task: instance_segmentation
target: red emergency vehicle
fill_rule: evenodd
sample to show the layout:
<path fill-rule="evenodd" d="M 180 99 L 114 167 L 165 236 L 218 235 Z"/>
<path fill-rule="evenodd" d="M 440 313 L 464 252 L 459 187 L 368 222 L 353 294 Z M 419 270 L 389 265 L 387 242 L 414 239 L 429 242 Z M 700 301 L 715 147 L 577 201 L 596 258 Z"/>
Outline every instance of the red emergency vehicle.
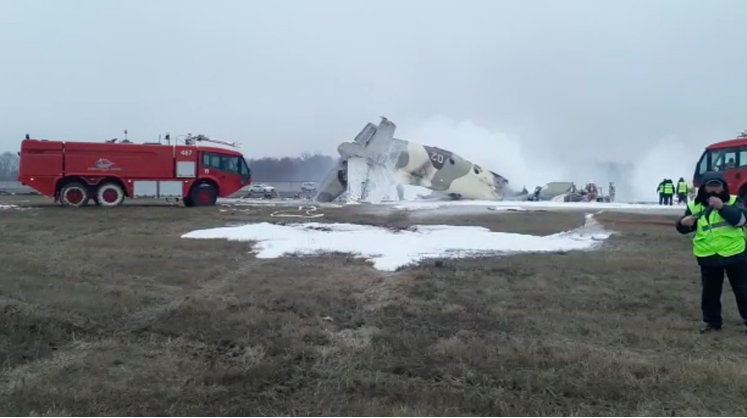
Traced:
<path fill-rule="evenodd" d="M 84 206 L 91 200 L 102 206 L 120 206 L 126 198 L 156 198 L 182 200 L 186 206 L 214 206 L 218 197 L 226 197 L 251 184 L 251 171 L 242 154 L 234 150 L 215 147 L 198 146 L 197 142 L 211 142 L 238 147 L 238 144 L 214 139 L 201 135 L 187 135 L 182 144 L 171 144 L 170 136 L 166 134 L 165 141 L 137 144 L 127 141 L 117 143 L 116 139 L 100 143 L 31 139 L 28 134 L 21 144 L 19 174 L 18 181 L 46 196 L 51 197 L 64 206 Z"/>
<path fill-rule="evenodd" d="M 709 171 L 722 171 L 732 193 L 736 192 L 740 197 L 747 197 L 747 131 L 743 131 L 736 138 L 711 144 L 707 146 L 700 158 L 696 166 L 693 178 L 693 186 L 700 187 L 703 174 Z"/>

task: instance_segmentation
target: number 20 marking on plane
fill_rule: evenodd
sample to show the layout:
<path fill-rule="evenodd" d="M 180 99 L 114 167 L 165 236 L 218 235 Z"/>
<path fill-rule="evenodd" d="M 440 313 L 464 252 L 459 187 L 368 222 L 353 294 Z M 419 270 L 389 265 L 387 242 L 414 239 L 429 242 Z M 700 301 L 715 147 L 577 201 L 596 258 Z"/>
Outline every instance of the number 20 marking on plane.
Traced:
<path fill-rule="evenodd" d="M 439 164 L 443 164 L 445 160 L 444 161 L 444 156 L 441 154 L 436 152 L 432 152 L 430 156 L 430 159 L 433 161 L 438 163 Z"/>
<path fill-rule="evenodd" d="M 181 153 L 182 156 L 191 156 L 193 151 L 194 150 L 182 150 Z"/>

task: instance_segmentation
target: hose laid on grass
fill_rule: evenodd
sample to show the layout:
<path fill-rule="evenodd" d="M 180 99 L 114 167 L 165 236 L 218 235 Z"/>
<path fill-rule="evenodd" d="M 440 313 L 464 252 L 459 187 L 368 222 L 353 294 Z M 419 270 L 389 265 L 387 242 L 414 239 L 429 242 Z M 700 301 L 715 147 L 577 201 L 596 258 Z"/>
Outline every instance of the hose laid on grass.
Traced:
<path fill-rule="evenodd" d="M 315 213 L 319 208 L 315 206 L 299 206 L 297 210 L 298 213 L 289 213 L 289 211 L 275 211 L 270 214 L 271 217 L 296 218 L 312 219 L 316 218 L 320 218 L 324 216 L 324 213 Z"/>

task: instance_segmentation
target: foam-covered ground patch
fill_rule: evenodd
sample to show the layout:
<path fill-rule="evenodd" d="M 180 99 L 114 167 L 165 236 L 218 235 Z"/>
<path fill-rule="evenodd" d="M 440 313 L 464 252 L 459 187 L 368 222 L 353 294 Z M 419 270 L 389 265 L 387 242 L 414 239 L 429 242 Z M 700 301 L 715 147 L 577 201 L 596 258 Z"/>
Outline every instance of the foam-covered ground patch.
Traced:
<path fill-rule="evenodd" d="M 485 227 L 440 225 L 416 225 L 407 230 L 394 231 L 380 227 L 340 223 L 296 223 L 286 225 L 263 223 L 199 230 L 184 234 L 181 238 L 200 239 L 223 239 L 256 242 L 253 249 L 258 258 L 275 258 L 292 254 L 313 254 L 333 252 L 350 253 L 367 259 L 379 270 L 389 271 L 430 258 L 452 258 L 530 252 L 553 252 L 591 249 L 610 235 L 588 215 L 586 226 L 571 231 L 545 236 L 537 236 L 513 233 L 493 232 Z"/>

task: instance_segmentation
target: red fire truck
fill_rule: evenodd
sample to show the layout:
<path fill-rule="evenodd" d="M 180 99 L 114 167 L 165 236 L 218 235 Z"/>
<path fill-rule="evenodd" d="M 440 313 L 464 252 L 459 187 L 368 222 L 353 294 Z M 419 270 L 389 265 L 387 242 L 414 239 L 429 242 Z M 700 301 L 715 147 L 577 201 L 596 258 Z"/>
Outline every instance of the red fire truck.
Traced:
<path fill-rule="evenodd" d="M 168 133 L 163 139 L 152 143 L 135 144 L 126 139 L 118 143 L 116 139 L 99 143 L 31 139 L 27 134 L 21 145 L 19 175 L 18 179 L 21 183 L 34 189 L 43 195 L 53 198 L 62 205 L 76 207 L 86 205 L 91 200 L 101 206 L 120 206 L 126 198 L 155 198 L 181 200 L 187 207 L 215 205 L 217 197 L 226 197 L 251 184 L 251 171 L 241 153 L 233 150 L 216 147 L 197 146 L 197 142 L 209 142 L 238 147 L 238 144 L 215 139 L 202 135 L 186 135 L 182 144 L 172 143 Z"/>
<path fill-rule="evenodd" d="M 696 166 L 693 178 L 693 186 L 700 187 L 703 174 L 709 171 L 722 171 L 732 193 L 736 192 L 740 197 L 747 198 L 747 131 L 743 131 L 736 138 L 711 144 L 705 150 L 702 154 Z"/>

